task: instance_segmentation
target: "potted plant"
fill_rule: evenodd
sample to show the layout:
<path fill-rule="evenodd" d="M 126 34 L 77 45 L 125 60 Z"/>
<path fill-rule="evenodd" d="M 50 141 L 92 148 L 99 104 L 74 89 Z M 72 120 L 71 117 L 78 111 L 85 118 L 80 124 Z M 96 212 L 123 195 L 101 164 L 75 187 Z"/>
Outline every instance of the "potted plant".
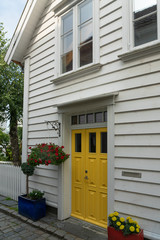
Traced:
<path fill-rule="evenodd" d="M 122 217 L 120 217 L 118 212 L 114 212 L 114 213 L 109 214 L 108 221 L 109 219 L 108 233 L 108 240 L 144 240 L 143 231 L 138 224 L 138 222 L 133 220 L 131 217 L 127 217 L 126 220 Z"/>
<path fill-rule="evenodd" d="M 66 154 L 63 150 L 64 147 L 62 145 L 61 147 L 53 143 L 47 144 L 43 143 L 43 144 L 36 145 L 36 146 L 32 148 L 30 147 L 28 148 L 32 151 L 31 152 L 28 156 L 27 162 L 22 164 L 21 168 L 23 172 L 26 176 L 26 194 L 18 197 L 18 213 L 33 220 L 34 221 L 36 221 L 41 218 L 45 216 L 46 212 L 46 201 L 44 197 L 42 196 L 45 194 L 38 190 L 33 190 L 33 191 L 29 193 L 28 178 L 34 174 L 35 167 L 41 164 L 48 166 L 50 164 L 55 165 L 59 165 L 67 159 L 69 158 L 69 154 Z"/>

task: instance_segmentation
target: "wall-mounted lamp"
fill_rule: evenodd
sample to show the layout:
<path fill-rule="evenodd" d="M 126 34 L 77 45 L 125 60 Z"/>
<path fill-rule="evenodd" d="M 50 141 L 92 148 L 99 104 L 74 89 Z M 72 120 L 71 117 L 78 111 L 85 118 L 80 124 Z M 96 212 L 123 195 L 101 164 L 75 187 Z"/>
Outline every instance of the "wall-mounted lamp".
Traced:
<path fill-rule="evenodd" d="M 61 123 L 57 121 L 59 120 L 54 120 L 56 121 L 44 121 L 48 124 L 46 125 L 50 124 L 53 130 L 57 131 L 57 132 L 60 138 L 61 134 Z"/>

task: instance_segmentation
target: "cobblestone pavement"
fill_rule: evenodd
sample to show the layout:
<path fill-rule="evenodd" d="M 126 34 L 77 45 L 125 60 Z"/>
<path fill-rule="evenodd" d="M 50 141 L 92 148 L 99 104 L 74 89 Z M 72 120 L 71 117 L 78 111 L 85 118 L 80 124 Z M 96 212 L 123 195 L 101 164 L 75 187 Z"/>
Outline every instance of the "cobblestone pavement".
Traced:
<path fill-rule="evenodd" d="M 51 235 L 51 234 L 46 233 L 43 231 L 39 229 L 29 225 L 30 224 L 25 223 L 18 219 L 15 219 L 14 217 L 6 215 L 5 213 L 1 213 L 0 211 L 0 240 L 41 240 L 58 240 L 60 239 L 56 237 Z"/>
<path fill-rule="evenodd" d="M 54 240 L 62 239 L 67 240 L 107 240 L 107 230 L 80 220 L 73 218 L 72 217 L 61 221 L 57 219 L 57 214 L 53 212 L 51 208 L 46 208 L 48 209 L 45 217 L 42 218 L 35 222 L 17 213 L 18 207 L 17 201 L 11 199 L 4 196 L 0 195 L 0 240 L 8 239 L 17 240 L 26 239 L 30 240 L 35 239 L 42 240 L 46 239 L 47 240 L 53 239 Z"/>

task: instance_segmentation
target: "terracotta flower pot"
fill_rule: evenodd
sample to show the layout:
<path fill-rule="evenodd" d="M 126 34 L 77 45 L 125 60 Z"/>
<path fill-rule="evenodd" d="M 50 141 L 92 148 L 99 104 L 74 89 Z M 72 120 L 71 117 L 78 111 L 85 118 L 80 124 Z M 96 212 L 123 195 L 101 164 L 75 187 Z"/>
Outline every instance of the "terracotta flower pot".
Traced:
<path fill-rule="evenodd" d="M 112 227 L 108 226 L 108 240 L 144 240 L 143 232 L 142 228 L 140 232 L 141 233 L 135 234 L 134 233 L 126 236 L 123 235 L 122 231 L 118 231 L 116 230 Z"/>

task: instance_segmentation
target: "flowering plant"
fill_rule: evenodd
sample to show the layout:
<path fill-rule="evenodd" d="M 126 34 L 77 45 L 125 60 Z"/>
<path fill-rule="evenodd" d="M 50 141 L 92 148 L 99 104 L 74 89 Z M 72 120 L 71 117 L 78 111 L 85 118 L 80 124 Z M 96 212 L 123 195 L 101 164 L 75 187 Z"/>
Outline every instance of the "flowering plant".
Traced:
<path fill-rule="evenodd" d="M 124 235 L 128 235 L 133 233 L 138 234 L 140 231 L 140 226 L 139 226 L 137 221 L 134 221 L 131 217 L 127 217 L 125 221 L 125 218 L 121 217 L 120 217 L 118 212 L 115 212 L 108 215 L 110 216 L 108 217 L 109 221 L 109 226 L 113 227 L 114 228 L 119 231 L 122 231 Z"/>
<path fill-rule="evenodd" d="M 69 154 L 66 154 L 63 150 L 64 147 L 62 145 L 61 147 L 52 143 L 48 144 L 43 143 L 43 144 L 36 145 L 36 147 L 31 148 L 30 146 L 29 148 L 31 151 L 30 155 L 28 155 L 28 157 L 27 161 L 28 165 L 32 166 L 36 166 L 41 164 L 46 165 L 52 164 L 53 165 L 58 165 L 65 161 L 65 160 L 69 158 Z"/>
<path fill-rule="evenodd" d="M 33 200 L 35 200 L 42 199 L 44 195 L 44 192 L 39 191 L 41 190 L 34 189 L 33 191 L 29 193 L 28 197 Z"/>

